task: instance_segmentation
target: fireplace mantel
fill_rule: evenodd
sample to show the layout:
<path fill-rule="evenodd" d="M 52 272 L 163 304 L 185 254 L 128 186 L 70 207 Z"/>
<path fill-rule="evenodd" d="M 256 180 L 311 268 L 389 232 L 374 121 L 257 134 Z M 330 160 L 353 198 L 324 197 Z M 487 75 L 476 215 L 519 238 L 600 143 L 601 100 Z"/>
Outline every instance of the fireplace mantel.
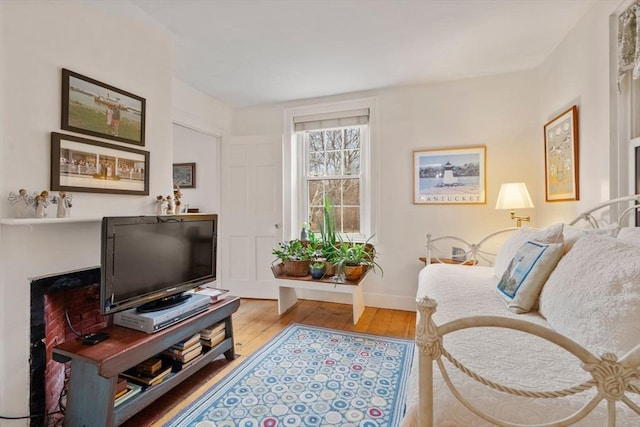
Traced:
<path fill-rule="evenodd" d="M 99 222 L 102 220 L 102 217 L 71 217 L 67 218 L 0 218 L 0 225 L 16 226 L 25 225 L 51 225 L 65 223 Z"/>

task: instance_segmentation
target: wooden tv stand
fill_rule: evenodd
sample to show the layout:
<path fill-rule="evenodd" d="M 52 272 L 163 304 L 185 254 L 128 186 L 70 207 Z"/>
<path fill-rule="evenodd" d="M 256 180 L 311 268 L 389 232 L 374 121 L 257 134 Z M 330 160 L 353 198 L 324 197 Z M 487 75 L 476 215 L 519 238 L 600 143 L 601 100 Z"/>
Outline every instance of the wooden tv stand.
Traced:
<path fill-rule="evenodd" d="M 233 333 L 231 315 L 239 308 L 240 298 L 230 296 L 211 306 L 205 312 L 195 315 L 167 328 L 151 334 L 115 325 L 108 326 L 100 331 L 109 333 L 110 337 L 106 340 L 95 345 L 83 345 L 80 340 L 72 340 L 55 347 L 52 356 L 55 361 L 63 363 L 71 361 L 71 369 L 65 420 L 65 426 L 90 426 L 94 427 L 119 425 L 180 383 L 201 368 L 223 353 L 229 361 L 235 358 Z M 197 362 L 182 370 L 171 374 L 160 383 L 150 387 L 114 408 L 114 400 L 117 378 L 120 373 L 157 354 L 179 341 L 190 337 L 202 330 L 221 321 L 225 321 L 225 339 L 202 355 Z"/>

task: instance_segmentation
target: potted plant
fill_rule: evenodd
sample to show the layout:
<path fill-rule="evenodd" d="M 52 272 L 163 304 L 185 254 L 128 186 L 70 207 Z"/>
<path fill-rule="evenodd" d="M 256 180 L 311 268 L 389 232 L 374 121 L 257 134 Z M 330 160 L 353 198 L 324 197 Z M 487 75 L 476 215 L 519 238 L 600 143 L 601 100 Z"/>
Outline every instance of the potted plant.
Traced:
<path fill-rule="evenodd" d="M 317 280 L 321 279 L 324 275 L 325 271 L 325 262 L 321 261 L 312 261 L 310 264 L 310 273 L 312 278 Z"/>
<path fill-rule="evenodd" d="M 335 216 L 335 210 L 329 198 L 326 195 L 323 200 L 323 221 L 319 224 L 320 234 L 320 246 L 324 260 L 325 258 L 325 276 L 333 276 L 335 271 L 335 264 L 337 251 L 337 247 L 339 244 L 335 229 L 336 225 Z"/>
<path fill-rule="evenodd" d="M 305 276 L 309 274 L 309 265 L 311 260 L 315 253 L 316 249 L 306 241 L 296 240 L 291 240 L 293 241 L 279 243 L 279 248 L 274 249 L 272 252 L 277 258 L 281 260 L 284 265 L 284 272 L 288 275 L 300 277 Z"/>
<path fill-rule="evenodd" d="M 346 280 L 355 281 L 359 280 L 363 273 L 368 269 L 376 270 L 377 267 L 383 273 L 382 267 L 375 261 L 376 255 L 374 247 L 368 242 L 361 243 L 350 241 L 345 242 L 343 241 L 336 247 L 335 260 L 336 269 L 340 273 L 344 273 Z"/>

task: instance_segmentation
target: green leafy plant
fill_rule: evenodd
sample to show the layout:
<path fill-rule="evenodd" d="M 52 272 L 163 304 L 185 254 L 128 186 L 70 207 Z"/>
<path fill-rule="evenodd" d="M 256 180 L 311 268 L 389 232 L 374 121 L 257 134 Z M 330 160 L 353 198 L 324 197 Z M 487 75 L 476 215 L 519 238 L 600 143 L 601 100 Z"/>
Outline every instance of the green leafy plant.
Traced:
<path fill-rule="evenodd" d="M 320 232 L 320 242 L 319 242 L 322 253 L 322 257 L 328 262 L 334 262 L 336 258 L 336 245 L 338 241 L 338 235 L 336 232 L 336 228 L 335 209 L 328 196 L 324 196 L 323 203 L 323 221 L 319 224 Z"/>
<path fill-rule="evenodd" d="M 272 254 L 274 255 L 283 262 L 291 260 L 305 261 L 310 260 L 314 257 L 316 250 L 313 246 L 305 242 L 298 240 L 293 240 L 288 242 L 280 242 L 278 248 L 272 250 Z"/>
<path fill-rule="evenodd" d="M 310 268 L 315 269 L 323 269 L 325 266 L 325 262 L 323 261 L 315 261 L 310 263 Z"/>
<path fill-rule="evenodd" d="M 355 242 L 348 240 L 350 241 L 341 241 L 339 245 L 335 247 L 334 262 L 338 271 L 339 272 L 343 272 L 346 266 L 356 266 L 360 265 L 371 269 L 375 272 L 377 268 L 383 273 L 382 267 L 377 263 L 376 258 L 377 257 L 374 247 L 367 242 L 361 243 Z"/>

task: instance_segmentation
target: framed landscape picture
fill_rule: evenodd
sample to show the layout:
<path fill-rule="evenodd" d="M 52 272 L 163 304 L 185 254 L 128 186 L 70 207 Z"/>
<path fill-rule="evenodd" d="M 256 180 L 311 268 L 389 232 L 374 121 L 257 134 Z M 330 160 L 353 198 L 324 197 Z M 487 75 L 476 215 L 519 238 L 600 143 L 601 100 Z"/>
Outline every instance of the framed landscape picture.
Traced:
<path fill-rule="evenodd" d="M 579 200 L 578 136 L 577 119 L 577 107 L 573 106 L 544 125 L 545 170 L 546 202 Z"/>
<path fill-rule="evenodd" d="M 61 125 L 62 129 L 142 146 L 145 146 L 145 99 L 133 94 L 63 68 L 62 73 L 62 88 Z"/>
<path fill-rule="evenodd" d="M 195 188 L 196 184 L 196 163 L 174 163 L 173 166 L 173 183 L 181 188 Z"/>
<path fill-rule="evenodd" d="M 471 147 L 428 149 L 413 152 L 414 194 L 414 204 L 486 204 L 486 146 L 471 146 Z"/>
<path fill-rule="evenodd" d="M 144 195 L 149 195 L 149 152 L 137 149 L 109 144 L 80 137 L 51 132 L 51 190 L 57 190 L 83 192 Z"/>

